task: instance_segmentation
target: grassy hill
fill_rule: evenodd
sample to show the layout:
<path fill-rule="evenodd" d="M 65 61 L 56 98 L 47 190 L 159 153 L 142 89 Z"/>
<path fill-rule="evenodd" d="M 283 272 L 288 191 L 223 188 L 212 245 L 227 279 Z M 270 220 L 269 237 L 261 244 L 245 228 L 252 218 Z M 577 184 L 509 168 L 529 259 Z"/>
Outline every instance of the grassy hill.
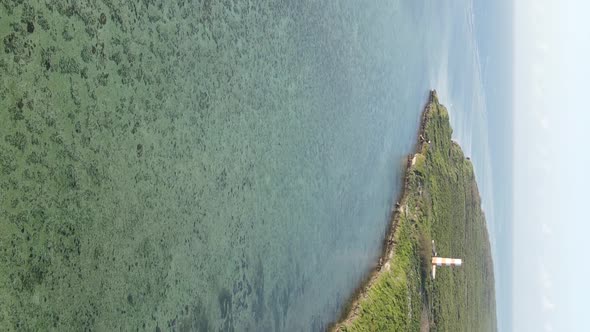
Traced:
<path fill-rule="evenodd" d="M 451 140 L 452 131 L 447 110 L 439 102 L 434 90 L 423 114 L 422 124 L 417 153 L 409 158 L 404 192 L 392 218 L 392 229 L 386 243 L 381 263 L 355 301 L 351 305 L 347 317 L 334 328 L 343 331 L 415 331 L 420 330 L 443 331 L 497 331 L 494 291 L 494 279 L 490 245 L 484 216 L 471 162 L 464 155 L 459 145 Z M 463 267 L 438 267 L 435 281 L 431 276 L 431 242 L 434 238 L 439 256 L 463 258 Z"/>

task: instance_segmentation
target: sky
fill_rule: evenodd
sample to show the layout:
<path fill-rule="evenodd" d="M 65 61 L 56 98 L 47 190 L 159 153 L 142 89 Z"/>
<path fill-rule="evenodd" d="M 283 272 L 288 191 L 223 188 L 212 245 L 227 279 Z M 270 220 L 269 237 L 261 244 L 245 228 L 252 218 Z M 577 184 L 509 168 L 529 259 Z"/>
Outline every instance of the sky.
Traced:
<path fill-rule="evenodd" d="M 513 133 L 513 89 L 512 85 L 513 67 L 513 5 L 511 0 L 475 0 L 473 4 L 477 48 L 485 105 L 483 109 L 487 126 L 487 145 L 486 150 L 490 160 L 488 172 L 481 173 L 480 164 L 481 160 L 473 150 L 473 160 L 477 175 L 491 175 L 491 181 L 486 176 L 477 178 L 484 205 L 489 232 L 492 242 L 494 261 L 494 274 L 496 286 L 496 300 L 498 327 L 499 331 L 511 331 L 513 315 L 512 303 L 513 285 L 512 279 L 513 273 L 513 157 L 514 140 Z M 486 189 L 492 189 L 491 198 Z M 485 204 L 486 199 L 491 205 Z"/>
<path fill-rule="evenodd" d="M 589 196 L 590 180 L 587 170 L 590 163 L 590 149 L 587 144 L 590 138 L 590 112 L 586 100 L 590 90 L 588 79 L 590 75 L 590 22 L 586 17 L 590 10 L 590 2 L 581 0 L 552 1 L 544 0 L 514 1 L 514 67 L 513 76 L 514 98 L 513 102 L 514 118 L 514 186 L 513 317 L 514 331 L 587 331 L 587 301 L 590 291 L 587 281 L 590 274 L 590 265 L 585 261 L 590 243 L 590 219 L 586 210 Z"/>

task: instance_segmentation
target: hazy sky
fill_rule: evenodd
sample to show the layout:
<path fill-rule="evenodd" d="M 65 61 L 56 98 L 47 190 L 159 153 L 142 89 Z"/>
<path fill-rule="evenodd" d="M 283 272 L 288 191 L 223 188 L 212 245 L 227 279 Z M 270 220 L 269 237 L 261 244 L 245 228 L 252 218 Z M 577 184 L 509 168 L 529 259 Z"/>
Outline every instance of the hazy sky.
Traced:
<path fill-rule="evenodd" d="M 514 331 L 588 331 L 588 300 L 590 296 L 590 263 L 584 259 L 590 255 L 590 218 L 587 211 L 590 207 L 590 196 L 587 191 L 590 187 L 590 126 L 590 107 L 586 100 L 590 98 L 590 21 L 586 18 L 590 10 L 590 2 L 583 0 L 552 1 L 546 0 L 515 1 L 514 26 L 514 138 L 515 142 L 514 157 L 514 282 Z"/>

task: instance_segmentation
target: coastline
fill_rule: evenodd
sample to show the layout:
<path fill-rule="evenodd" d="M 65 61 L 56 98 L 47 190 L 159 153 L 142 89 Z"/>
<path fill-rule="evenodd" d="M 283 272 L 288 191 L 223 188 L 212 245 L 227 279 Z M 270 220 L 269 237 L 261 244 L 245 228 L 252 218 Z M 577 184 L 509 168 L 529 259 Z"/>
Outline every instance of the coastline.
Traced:
<path fill-rule="evenodd" d="M 367 297 L 369 291 L 383 272 L 389 271 L 390 265 L 390 261 L 395 251 L 396 244 L 395 239 L 396 233 L 402 214 L 406 209 L 406 204 L 409 192 L 409 183 L 411 171 L 415 164 L 414 155 L 422 151 L 425 144 L 425 130 L 428 119 L 427 115 L 431 104 L 438 99 L 436 90 L 431 90 L 427 101 L 421 113 L 419 129 L 416 138 L 416 142 L 412 153 L 408 155 L 407 160 L 402 188 L 395 203 L 392 208 L 392 214 L 390 218 L 389 230 L 383 241 L 382 251 L 377 265 L 362 281 L 356 289 L 343 309 L 337 321 L 330 324 L 327 329 L 329 331 L 343 331 L 342 327 L 351 323 L 357 318 L 360 312 L 360 304 L 361 300 Z"/>

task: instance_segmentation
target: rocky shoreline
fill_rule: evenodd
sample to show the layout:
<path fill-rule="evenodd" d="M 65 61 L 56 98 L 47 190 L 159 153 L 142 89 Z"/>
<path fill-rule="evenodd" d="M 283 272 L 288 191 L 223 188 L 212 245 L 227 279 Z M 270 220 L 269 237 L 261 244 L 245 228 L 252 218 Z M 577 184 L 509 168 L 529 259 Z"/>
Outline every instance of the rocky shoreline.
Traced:
<path fill-rule="evenodd" d="M 404 174 L 404 181 L 403 187 L 392 209 L 392 214 L 390 220 L 389 230 L 384 240 L 382 252 L 376 266 L 367 276 L 353 294 L 345 306 L 337 322 L 332 323 L 327 330 L 330 331 L 342 331 L 341 328 L 344 324 L 348 325 L 358 316 L 360 307 L 360 301 L 367 296 L 368 292 L 382 272 L 389 271 L 389 263 L 395 250 L 395 238 L 396 230 L 400 220 L 401 215 L 405 210 L 409 187 L 409 175 L 414 165 L 413 155 L 422 151 L 423 145 L 429 143 L 425 136 L 425 132 L 427 117 L 427 113 L 432 102 L 438 98 L 436 90 L 431 90 L 428 99 L 421 115 L 421 121 L 418 132 L 414 152 L 407 157 L 407 165 Z"/>

